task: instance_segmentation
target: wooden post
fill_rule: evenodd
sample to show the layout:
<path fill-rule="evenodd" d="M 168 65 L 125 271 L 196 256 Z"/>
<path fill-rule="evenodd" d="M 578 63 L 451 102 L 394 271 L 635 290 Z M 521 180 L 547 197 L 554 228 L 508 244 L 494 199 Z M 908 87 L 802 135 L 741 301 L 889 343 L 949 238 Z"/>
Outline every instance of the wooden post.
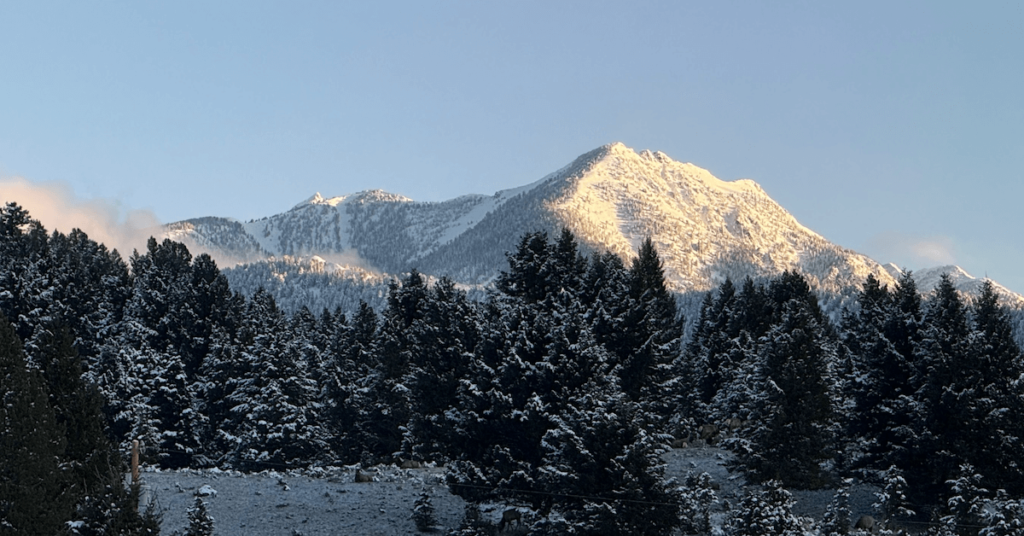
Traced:
<path fill-rule="evenodd" d="M 137 485 L 139 481 L 139 442 L 137 439 L 132 441 L 132 455 L 131 462 L 132 484 Z"/>

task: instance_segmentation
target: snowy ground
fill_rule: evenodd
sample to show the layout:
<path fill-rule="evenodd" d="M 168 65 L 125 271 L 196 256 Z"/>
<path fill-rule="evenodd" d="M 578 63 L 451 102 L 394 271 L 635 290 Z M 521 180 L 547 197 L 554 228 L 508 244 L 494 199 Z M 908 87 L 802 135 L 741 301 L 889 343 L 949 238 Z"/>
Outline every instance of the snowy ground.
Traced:
<path fill-rule="evenodd" d="M 666 478 L 675 478 L 682 482 L 690 471 L 696 474 L 707 472 L 720 487 L 716 492 L 719 499 L 718 512 L 712 517 L 716 525 L 721 525 L 724 521 L 725 515 L 724 508 L 732 508 L 739 505 L 748 486 L 744 476 L 730 473 L 726 467 L 732 456 L 728 451 L 717 448 L 689 448 L 672 450 L 664 456 L 667 463 Z M 791 490 L 795 500 L 794 513 L 799 516 L 820 520 L 835 492 L 832 488 L 818 491 L 801 491 Z M 853 521 L 862 515 L 873 515 L 874 509 L 870 506 L 877 500 L 874 494 L 878 489 L 873 486 L 858 484 L 850 488 L 850 505 Z"/>
<path fill-rule="evenodd" d="M 417 534 L 411 515 L 414 503 L 424 490 L 429 490 L 440 526 L 445 529 L 459 526 L 464 510 L 462 498 L 451 495 L 443 484 L 444 468 L 404 469 L 389 466 L 376 468 L 374 483 L 355 483 L 355 468 L 343 468 L 314 472 L 244 474 L 218 471 L 147 471 L 143 473 L 144 489 L 163 514 L 163 534 L 184 534 L 187 526 L 186 510 L 193 504 L 196 493 L 205 485 L 215 490 L 217 494 L 204 497 L 211 515 L 215 518 L 215 533 L 220 536 L 247 535 L 251 536 L 377 535 Z M 707 472 L 720 487 L 717 493 L 723 507 L 726 502 L 733 507 L 739 504 L 746 484 L 743 478 L 726 471 L 729 452 L 715 448 L 689 448 L 673 450 L 665 454 L 667 478 L 684 479 L 688 472 Z M 812 492 L 792 492 L 797 501 L 796 514 L 819 519 L 833 495 L 832 489 Z M 851 489 L 851 507 L 853 518 L 872 513 L 875 487 L 860 485 Z M 504 506 L 492 505 L 483 512 L 497 522 Z M 725 519 L 724 511 L 715 516 L 718 525 Z"/>
<path fill-rule="evenodd" d="M 443 527 L 456 527 L 463 516 L 464 504 L 461 498 L 451 495 L 440 481 L 443 477 L 443 469 L 433 468 L 404 470 L 385 466 L 375 473 L 375 483 L 355 483 L 355 469 L 337 469 L 312 477 L 307 474 L 264 473 L 247 475 L 233 472 L 201 471 L 145 472 L 142 476 L 144 488 L 155 500 L 159 511 L 163 512 L 162 534 L 184 534 L 188 525 L 186 511 L 194 502 L 196 493 L 204 486 L 210 486 L 217 494 L 203 497 L 214 520 L 215 534 L 221 536 L 240 535 L 263 536 L 304 536 L 345 534 L 362 535 L 417 534 L 411 515 L 414 503 L 425 489 L 430 491 L 438 520 Z"/>

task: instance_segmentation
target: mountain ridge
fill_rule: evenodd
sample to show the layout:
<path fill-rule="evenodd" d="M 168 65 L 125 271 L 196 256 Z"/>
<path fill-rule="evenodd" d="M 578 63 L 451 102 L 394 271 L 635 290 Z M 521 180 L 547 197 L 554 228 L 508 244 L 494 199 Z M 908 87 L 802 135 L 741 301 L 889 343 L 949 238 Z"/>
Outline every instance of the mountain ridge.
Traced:
<path fill-rule="evenodd" d="M 211 216 L 167 225 L 165 236 L 210 254 L 224 266 L 264 262 L 273 258 L 318 256 L 341 267 L 352 266 L 394 275 L 416 268 L 425 274 L 446 275 L 462 285 L 485 286 L 505 267 L 505 253 L 514 250 L 521 235 L 541 230 L 553 235 L 564 227 L 574 232 L 584 252 L 611 251 L 628 262 L 643 239 L 651 236 L 665 265 L 666 281 L 676 293 L 703 293 L 727 279 L 768 278 L 790 269 L 802 272 L 834 311 L 854 297 L 869 274 L 892 286 L 901 273 L 855 251 L 836 245 L 802 224 L 752 180 L 723 181 L 697 165 L 676 161 L 660 151 L 636 151 L 618 142 L 582 154 L 563 167 L 535 181 L 490 195 L 470 194 L 443 201 L 421 202 L 381 190 L 367 190 L 326 199 L 318 192 L 283 213 L 243 223 Z M 1024 308 L 1024 298 L 1006 289 L 1006 296 Z"/>

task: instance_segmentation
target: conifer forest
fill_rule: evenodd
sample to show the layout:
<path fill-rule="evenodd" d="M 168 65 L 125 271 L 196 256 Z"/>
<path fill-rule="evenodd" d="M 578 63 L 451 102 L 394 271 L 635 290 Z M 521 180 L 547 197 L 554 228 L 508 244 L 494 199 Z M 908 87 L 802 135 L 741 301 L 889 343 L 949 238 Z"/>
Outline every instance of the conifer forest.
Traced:
<path fill-rule="evenodd" d="M 513 498 L 532 512 L 529 523 L 496 526 L 468 517 L 452 534 L 671 535 L 848 534 L 856 530 L 843 494 L 853 479 L 879 488 L 874 534 L 1024 535 L 1024 357 L 990 283 L 977 298 L 964 298 L 945 277 L 927 300 L 908 273 L 891 289 L 869 276 L 856 301 L 839 315 L 827 316 L 803 275 L 791 271 L 767 280 L 725 281 L 706 295 L 689 336 L 651 240 L 642 243 L 629 263 L 610 253 L 583 254 L 573 234 L 526 233 L 507 257 L 508 265 L 481 299 L 472 299 L 448 278 L 433 280 L 413 270 L 390 283 L 385 306 L 285 313 L 266 290 L 247 297 L 233 291 L 209 255 L 193 256 L 181 242 L 150 240 L 146 249 L 124 257 L 78 231 L 51 233 L 16 203 L 0 210 L 0 534 L 142 535 L 159 533 L 159 515 L 140 506 L 137 486 L 125 484 L 131 441 L 140 440 L 142 463 L 163 468 L 220 468 L 252 473 L 271 469 L 423 462 L 444 464 L 447 489 L 473 505 Z M 730 471 L 749 484 L 744 498 L 724 511 L 706 475 L 666 480 L 662 454 L 674 447 L 712 444 L 732 452 Z M 792 513 L 792 490 L 835 489 L 833 504 L 811 527 Z M 417 526 L 432 531 L 428 496 L 417 504 Z M 201 500 L 188 512 L 197 527 L 209 527 Z"/>

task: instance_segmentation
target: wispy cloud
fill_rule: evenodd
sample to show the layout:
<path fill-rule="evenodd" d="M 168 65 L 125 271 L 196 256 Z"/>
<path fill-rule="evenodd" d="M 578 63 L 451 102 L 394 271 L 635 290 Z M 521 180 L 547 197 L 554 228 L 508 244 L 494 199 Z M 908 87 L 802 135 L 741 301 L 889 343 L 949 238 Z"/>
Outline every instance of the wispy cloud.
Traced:
<path fill-rule="evenodd" d="M 914 269 L 953 264 L 957 263 L 956 245 L 951 237 L 941 236 L 921 236 L 908 234 L 895 231 L 886 231 L 869 238 L 861 249 L 866 254 L 878 261 L 884 263 L 891 262 L 899 266 Z"/>
<path fill-rule="evenodd" d="M 109 248 L 117 248 L 125 257 L 134 249 L 143 249 L 149 236 L 157 233 L 160 223 L 150 210 L 125 210 L 115 200 L 103 199 L 84 200 L 77 197 L 70 186 L 59 182 L 35 183 L 20 177 L 0 178 L 0 203 L 15 202 L 25 208 L 33 218 L 41 221 L 48 231 L 58 230 L 66 234 L 76 227 L 88 234 L 92 239 L 105 244 Z"/>

